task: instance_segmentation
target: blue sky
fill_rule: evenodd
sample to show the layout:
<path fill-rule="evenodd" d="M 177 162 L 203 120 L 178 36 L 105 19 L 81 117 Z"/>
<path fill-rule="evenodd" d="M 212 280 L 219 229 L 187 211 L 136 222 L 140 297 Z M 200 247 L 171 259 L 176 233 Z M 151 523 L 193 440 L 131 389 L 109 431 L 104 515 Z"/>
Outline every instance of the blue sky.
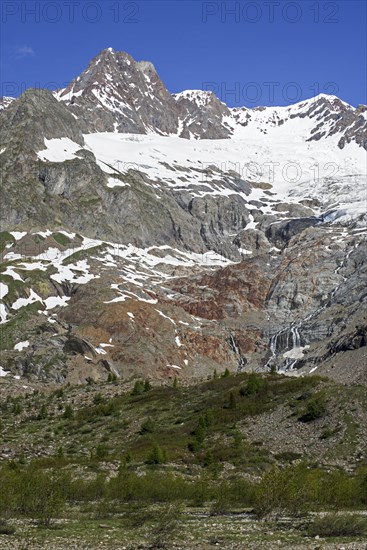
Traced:
<path fill-rule="evenodd" d="M 97 2 L 87 0 L 31 1 L 1 0 L 1 95 L 18 95 L 27 87 L 62 87 L 80 73 L 97 53 L 107 47 L 129 52 L 136 60 L 151 60 L 170 92 L 176 92 L 186 89 L 213 89 L 220 98 L 231 106 L 286 105 L 320 93 L 335 94 L 353 105 L 366 102 L 366 32 L 367 26 L 366 3 L 361 1 L 254 1 L 133 1 L 105 0 Z"/>

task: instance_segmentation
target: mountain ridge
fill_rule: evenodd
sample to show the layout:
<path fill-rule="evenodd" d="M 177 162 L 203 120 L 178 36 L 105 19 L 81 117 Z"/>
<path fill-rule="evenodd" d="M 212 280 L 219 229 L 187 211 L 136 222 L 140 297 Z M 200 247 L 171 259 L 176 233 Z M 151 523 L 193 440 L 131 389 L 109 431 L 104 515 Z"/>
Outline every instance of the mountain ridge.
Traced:
<path fill-rule="evenodd" d="M 212 92 L 200 90 L 187 90 L 171 95 L 159 77 L 153 64 L 147 61 L 135 61 L 130 54 L 107 48 L 92 59 L 85 70 L 65 88 L 54 92 L 55 97 L 66 104 L 75 117 L 80 118 L 84 133 L 98 132 L 148 133 L 153 132 L 163 135 L 176 135 L 189 139 L 223 139 L 235 136 L 243 127 L 253 126 L 255 131 L 264 132 L 263 124 L 283 124 L 294 118 L 315 118 L 316 125 L 310 128 L 307 139 L 316 140 L 336 134 L 339 136 L 338 145 L 342 149 L 347 143 L 354 142 L 367 150 L 367 107 L 362 105 L 356 108 L 333 95 L 321 94 L 288 106 L 254 107 L 240 107 L 230 108 Z M 10 98 L 4 98 L 0 103 L 0 109 L 5 108 L 11 103 Z M 326 120 L 328 124 L 327 132 L 320 130 Z M 257 112 L 265 114 L 258 120 Z"/>

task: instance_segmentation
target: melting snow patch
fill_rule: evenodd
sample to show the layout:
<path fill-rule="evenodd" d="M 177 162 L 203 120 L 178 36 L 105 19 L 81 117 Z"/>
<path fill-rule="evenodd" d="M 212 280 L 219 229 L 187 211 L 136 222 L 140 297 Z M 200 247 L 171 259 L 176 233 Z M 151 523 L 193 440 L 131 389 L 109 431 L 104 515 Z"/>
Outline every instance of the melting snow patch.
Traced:
<path fill-rule="evenodd" d="M 75 158 L 75 153 L 82 148 L 80 145 L 74 142 L 68 138 L 63 137 L 49 140 L 45 138 L 45 143 L 46 149 L 39 151 L 37 155 L 40 160 L 44 161 L 46 160 L 52 162 L 63 162 L 67 160 L 71 160 Z"/>
<path fill-rule="evenodd" d="M 23 238 L 27 233 L 28 232 L 19 232 L 13 231 L 9 233 L 17 240 L 17 241 Z"/>
<path fill-rule="evenodd" d="M 57 296 L 52 296 L 44 300 L 45 305 L 47 310 L 50 310 L 58 306 L 63 307 L 65 307 L 70 299 L 70 297 L 65 296 L 61 297 Z"/>
<path fill-rule="evenodd" d="M 116 178 L 108 178 L 107 187 L 111 188 L 120 187 L 120 188 L 125 187 L 130 187 L 130 184 L 126 182 L 124 182 Z"/>
<path fill-rule="evenodd" d="M 157 309 L 156 310 L 159 314 L 159 315 L 168 320 L 173 324 L 176 325 L 175 321 L 166 315 L 161 311 Z"/>
<path fill-rule="evenodd" d="M 105 355 L 106 355 L 107 352 L 101 347 L 96 347 L 95 350 L 98 354 Z"/>
<path fill-rule="evenodd" d="M 14 347 L 14 350 L 19 351 L 21 351 L 26 348 L 29 347 L 29 342 L 28 340 L 17 343 Z"/>
<path fill-rule="evenodd" d="M 0 283 L 0 299 L 3 299 L 8 293 L 8 287 L 5 283 L 1 282 Z"/>
<path fill-rule="evenodd" d="M 176 335 L 175 340 L 177 346 L 180 347 L 182 346 L 182 344 L 178 335 Z"/>
<path fill-rule="evenodd" d="M 38 235 L 44 238 L 48 238 L 47 237 L 52 235 L 52 232 L 49 230 L 45 230 L 47 231 L 41 231 L 33 233 L 33 235 Z"/>
<path fill-rule="evenodd" d="M 9 375 L 9 371 L 5 371 L 3 368 L 3 367 L 0 366 L 0 377 L 5 377 L 8 373 Z"/>
<path fill-rule="evenodd" d="M 67 281 L 79 284 L 85 284 L 92 280 L 100 277 L 94 275 L 89 272 L 90 267 L 86 260 L 80 260 L 74 264 L 70 264 L 66 266 L 62 265 L 58 265 L 59 273 L 50 276 L 52 279 L 60 283 Z"/>
<path fill-rule="evenodd" d="M 19 298 L 12 304 L 11 308 L 16 310 L 20 309 L 20 308 L 31 304 L 38 301 L 42 303 L 44 303 L 43 302 L 42 298 L 38 295 L 31 288 L 30 292 L 30 296 L 27 298 Z"/>
<path fill-rule="evenodd" d="M 292 349 L 284 353 L 283 352 L 283 357 L 285 358 L 296 359 L 294 360 L 302 359 L 304 354 L 304 350 L 308 349 L 309 347 L 309 345 L 307 345 L 303 347 L 295 347 Z"/>
<path fill-rule="evenodd" d="M 12 252 L 8 252 L 4 257 L 4 260 L 17 260 L 22 258 L 22 256 L 20 254 Z"/>
<path fill-rule="evenodd" d="M 3 323 L 7 322 L 7 313 L 6 308 L 4 304 L 0 303 L 0 317 L 1 319 L 0 324 L 5 324 Z"/>
<path fill-rule="evenodd" d="M 103 303 L 108 304 L 120 302 L 124 302 L 127 298 L 129 298 L 128 296 L 121 294 L 121 295 L 109 301 L 106 301 Z"/>
<path fill-rule="evenodd" d="M 1 274 L 3 275 L 7 275 L 11 277 L 15 280 L 20 280 L 22 283 L 23 281 L 23 280 L 18 273 L 14 271 L 14 269 L 9 266 L 8 266 L 6 270 Z"/>

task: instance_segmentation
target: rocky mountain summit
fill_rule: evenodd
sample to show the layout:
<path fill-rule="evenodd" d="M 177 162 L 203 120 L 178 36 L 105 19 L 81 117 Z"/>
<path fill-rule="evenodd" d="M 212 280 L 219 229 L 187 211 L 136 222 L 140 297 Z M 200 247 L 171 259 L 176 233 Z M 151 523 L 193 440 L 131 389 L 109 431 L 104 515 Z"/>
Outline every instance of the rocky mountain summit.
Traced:
<path fill-rule="evenodd" d="M 65 104 L 78 121 L 78 125 L 84 133 L 99 132 L 112 132 L 145 134 L 153 132 L 162 135 L 176 135 L 189 139 L 223 139 L 251 134 L 261 137 L 284 125 L 291 131 L 302 132 L 304 139 L 312 141 L 335 135 L 338 139 L 338 147 L 343 148 L 346 143 L 355 142 L 367 150 L 367 111 L 364 105 L 355 108 L 334 96 L 323 94 L 287 107 L 228 108 L 212 91 L 189 90 L 176 94 L 169 93 L 152 63 L 145 61 L 136 61 L 127 52 L 117 52 L 108 47 L 91 60 L 86 69 L 65 88 L 55 92 L 55 97 Z M 0 98 L 0 110 L 9 106 L 15 98 Z"/>
<path fill-rule="evenodd" d="M 4 98 L 0 118 L 0 157 L 2 173 L 2 206 L 0 242 L 1 381 L 20 386 L 25 379 L 60 383 L 104 379 L 111 373 L 126 378 L 134 376 L 202 378 L 227 368 L 233 371 L 274 369 L 297 375 L 308 372 L 327 375 L 346 382 L 366 383 L 366 171 L 366 107 L 353 107 L 332 96 L 322 96 L 287 107 L 229 108 L 211 92 L 193 90 L 171 95 L 150 62 L 136 62 L 129 54 L 106 49 L 91 61 L 87 69 L 65 89 L 54 92 L 28 89 L 19 99 Z"/>

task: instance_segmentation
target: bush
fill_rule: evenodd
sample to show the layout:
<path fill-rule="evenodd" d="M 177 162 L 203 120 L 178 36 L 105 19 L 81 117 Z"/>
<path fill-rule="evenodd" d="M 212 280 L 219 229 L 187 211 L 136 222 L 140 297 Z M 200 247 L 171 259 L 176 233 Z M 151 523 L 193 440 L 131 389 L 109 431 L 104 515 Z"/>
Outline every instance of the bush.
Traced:
<path fill-rule="evenodd" d="M 308 491 L 309 487 L 307 477 L 307 471 L 302 465 L 299 467 L 289 467 L 282 469 L 275 467 L 264 475 L 259 484 L 256 491 L 255 512 L 258 517 L 266 517 L 273 516 L 277 517 L 284 514 L 296 516 L 307 511 L 309 504 Z"/>
<path fill-rule="evenodd" d="M 189 443 L 188 447 L 191 452 L 196 452 L 200 449 L 203 444 L 207 434 L 207 429 L 213 422 L 213 414 L 209 409 L 204 415 L 199 418 L 198 425 L 192 433 L 194 435 L 195 439 L 193 442 Z"/>
<path fill-rule="evenodd" d="M 319 393 L 309 400 L 304 411 L 303 415 L 298 418 L 302 422 L 310 422 L 325 416 L 326 412 L 327 412 L 325 395 L 323 393 Z"/>
<path fill-rule="evenodd" d="M 41 407 L 37 418 L 39 419 L 37 420 L 42 420 L 46 419 L 48 414 L 46 404 L 43 403 Z"/>
<path fill-rule="evenodd" d="M 102 443 L 99 443 L 96 447 L 94 454 L 93 452 L 94 457 L 98 460 L 104 460 L 108 455 L 108 447 Z"/>
<path fill-rule="evenodd" d="M 367 534 L 367 518 L 356 515 L 348 514 L 341 514 L 333 513 L 318 517 L 310 524 L 307 530 L 308 535 L 314 537 L 318 535 L 321 537 L 355 537 Z"/>
<path fill-rule="evenodd" d="M 290 451 L 286 451 L 275 455 L 274 458 L 275 458 L 280 461 L 285 462 L 292 462 L 296 460 L 299 460 L 302 456 L 301 454 L 296 452 Z"/>
<path fill-rule="evenodd" d="M 104 499 L 106 492 L 106 481 L 104 475 L 99 475 L 93 479 L 89 480 L 76 479 L 69 485 L 67 493 L 67 497 L 69 501 L 74 502 L 93 502 L 98 501 Z"/>
<path fill-rule="evenodd" d="M 73 410 L 71 405 L 69 404 L 67 404 L 64 411 L 63 416 L 64 419 L 71 419 L 73 416 Z"/>
<path fill-rule="evenodd" d="M 153 518 L 154 524 L 153 528 L 151 529 L 150 538 L 152 539 L 151 548 L 172 548 L 172 540 L 179 531 L 180 518 L 182 513 L 179 507 L 175 504 L 169 503 L 155 513 Z"/>
<path fill-rule="evenodd" d="M 69 477 L 65 474 L 55 472 L 52 474 L 38 470 L 31 466 L 23 470 L 17 469 L 2 469 L 0 479 L 1 488 L 0 513 L 20 515 L 33 518 L 46 527 L 49 527 L 53 518 L 57 518 L 62 510 L 66 500 L 66 493 L 69 483 Z"/>
<path fill-rule="evenodd" d="M 132 396 L 140 395 L 145 392 L 144 387 L 144 382 L 140 380 L 137 380 L 134 385 L 133 389 L 131 393 Z"/>
<path fill-rule="evenodd" d="M 255 373 L 251 373 L 247 382 L 246 386 L 241 388 L 240 391 L 240 395 L 245 396 L 254 395 L 258 393 L 264 388 L 265 384 L 265 380 L 259 375 Z"/>
<path fill-rule="evenodd" d="M 320 439 L 323 440 L 330 439 L 328 438 L 332 437 L 339 432 L 339 428 L 331 429 L 327 427 L 326 427 L 320 436 Z"/>
<path fill-rule="evenodd" d="M 98 405 L 104 402 L 104 399 L 101 393 L 96 393 L 93 399 L 93 403 L 96 405 Z"/>
<path fill-rule="evenodd" d="M 228 408 L 232 410 L 235 410 L 237 406 L 236 401 L 236 400 L 235 396 L 233 392 L 230 392 L 229 402 L 228 404 Z"/>
<path fill-rule="evenodd" d="M 121 502 L 141 502 L 146 504 L 151 502 L 155 503 L 187 500 L 192 499 L 197 494 L 196 487 L 199 483 L 190 483 L 179 477 L 175 477 L 171 474 L 154 471 L 149 471 L 145 476 L 140 476 L 125 469 L 121 468 L 117 477 L 113 478 L 109 481 L 108 488 L 109 498 L 117 500 Z"/>
<path fill-rule="evenodd" d="M 118 381 L 117 375 L 115 373 L 111 372 L 108 373 L 107 382 L 110 383 L 117 383 Z"/>
<path fill-rule="evenodd" d="M 150 418 L 149 418 L 142 423 L 139 433 L 142 435 L 146 434 L 147 433 L 152 433 L 155 431 L 156 427 L 154 421 Z"/>
<path fill-rule="evenodd" d="M 146 462 L 148 464 L 156 465 L 165 463 L 167 459 L 165 451 L 161 449 L 161 447 L 157 444 L 155 444 L 148 456 Z"/>

